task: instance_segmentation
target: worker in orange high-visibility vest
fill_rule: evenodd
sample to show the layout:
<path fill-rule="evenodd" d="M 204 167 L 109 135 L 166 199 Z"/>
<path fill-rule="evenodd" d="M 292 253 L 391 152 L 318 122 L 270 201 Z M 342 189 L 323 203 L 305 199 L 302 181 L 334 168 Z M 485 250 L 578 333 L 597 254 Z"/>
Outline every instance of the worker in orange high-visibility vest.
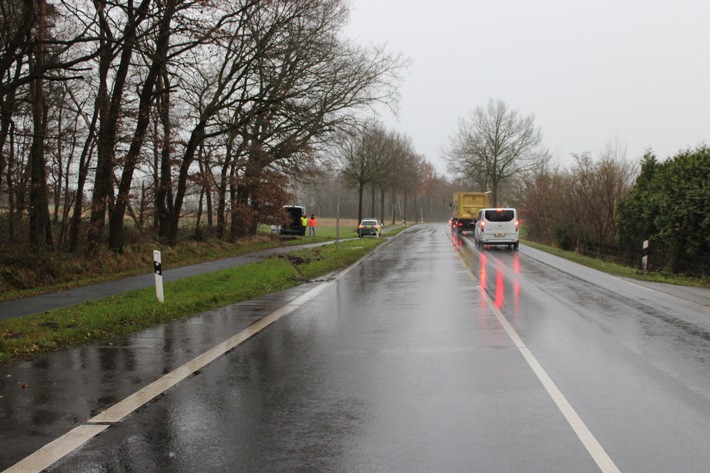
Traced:
<path fill-rule="evenodd" d="M 308 221 L 309 235 L 310 236 L 316 236 L 316 233 L 317 221 L 313 213 Z"/>

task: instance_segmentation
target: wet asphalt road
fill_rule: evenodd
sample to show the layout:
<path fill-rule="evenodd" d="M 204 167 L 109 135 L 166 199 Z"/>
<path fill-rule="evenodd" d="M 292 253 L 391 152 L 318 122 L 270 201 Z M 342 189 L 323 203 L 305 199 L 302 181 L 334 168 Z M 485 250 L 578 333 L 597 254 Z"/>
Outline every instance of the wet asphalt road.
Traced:
<path fill-rule="evenodd" d="M 328 281 L 316 281 L 300 287 L 101 344 L 55 354 L 15 366 L 0 367 L 0 470 L 12 466 L 49 442 L 78 427 L 101 431 L 48 467 L 47 472 L 141 471 L 355 472 L 710 472 L 710 310 L 707 292 L 637 284 L 598 273 L 526 247 L 517 252 L 501 248 L 475 250 L 467 239 L 451 239 L 444 225 L 420 225 L 398 236 L 352 269 Z M 277 312 L 273 323 L 151 399 L 112 419 L 105 410 L 233 335 Z"/>

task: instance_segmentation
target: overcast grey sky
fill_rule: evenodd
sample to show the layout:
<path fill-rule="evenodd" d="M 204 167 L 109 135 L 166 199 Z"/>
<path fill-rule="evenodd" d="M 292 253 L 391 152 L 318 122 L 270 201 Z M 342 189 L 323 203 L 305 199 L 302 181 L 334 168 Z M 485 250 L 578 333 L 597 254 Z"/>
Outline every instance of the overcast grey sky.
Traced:
<path fill-rule="evenodd" d="M 457 129 L 459 119 L 491 98 L 500 99 L 525 116 L 533 113 L 555 162 L 570 163 L 570 154 L 588 152 L 596 157 L 609 143 L 616 142 L 625 147 L 627 158 L 637 162 L 649 147 L 663 160 L 686 148 L 710 143 L 710 0 L 542 0 L 439 0 L 435 2 L 404 0 L 351 0 L 352 15 L 346 34 L 361 44 L 386 44 L 389 51 L 400 52 L 412 60 L 401 87 L 401 99 L 398 117 L 382 114 L 384 124 L 412 137 L 417 152 L 426 156 L 442 172 L 446 169 L 440 152 Z"/>

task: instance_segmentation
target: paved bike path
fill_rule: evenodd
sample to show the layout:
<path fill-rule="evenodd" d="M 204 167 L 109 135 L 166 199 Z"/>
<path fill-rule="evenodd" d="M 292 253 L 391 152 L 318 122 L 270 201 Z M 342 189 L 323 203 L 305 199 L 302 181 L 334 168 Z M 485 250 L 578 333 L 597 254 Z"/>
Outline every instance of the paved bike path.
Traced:
<path fill-rule="evenodd" d="M 77 304 L 85 301 L 103 299 L 121 293 L 155 286 L 154 272 L 120 280 L 74 288 L 46 294 L 7 301 L 0 302 L 0 320 L 31 315 Z M 334 243 L 334 241 L 327 242 L 274 248 L 219 260 L 171 269 L 163 269 L 163 281 L 167 282 L 251 263 L 279 254 L 289 253 L 300 249 Z M 169 262 L 163 262 L 163 267 L 169 267 Z"/>

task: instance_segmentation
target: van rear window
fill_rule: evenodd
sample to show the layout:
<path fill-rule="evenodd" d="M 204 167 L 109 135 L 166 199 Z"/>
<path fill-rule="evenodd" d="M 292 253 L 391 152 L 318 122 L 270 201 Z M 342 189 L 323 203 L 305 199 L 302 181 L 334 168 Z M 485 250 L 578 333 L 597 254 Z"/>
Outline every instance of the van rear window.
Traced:
<path fill-rule="evenodd" d="M 485 219 L 492 222 L 507 222 L 511 221 L 515 218 L 515 214 L 513 210 L 503 210 L 499 211 L 495 210 L 485 210 Z"/>

